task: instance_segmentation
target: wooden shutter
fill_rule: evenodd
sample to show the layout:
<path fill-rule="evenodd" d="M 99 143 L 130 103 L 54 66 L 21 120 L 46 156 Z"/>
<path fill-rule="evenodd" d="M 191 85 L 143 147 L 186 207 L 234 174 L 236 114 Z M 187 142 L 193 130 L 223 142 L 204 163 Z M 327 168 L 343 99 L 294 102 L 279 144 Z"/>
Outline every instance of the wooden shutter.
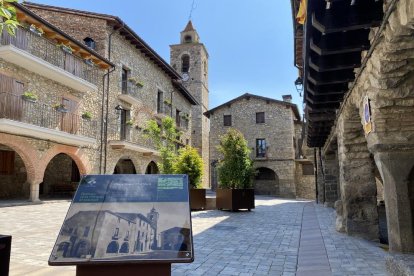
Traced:
<path fill-rule="evenodd" d="M 79 117 L 77 113 L 78 109 L 78 102 L 74 100 L 66 98 L 62 98 L 61 103 L 64 105 L 68 112 L 64 113 L 62 113 L 61 126 L 61 130 L 72 134 L 77 134 L 77 132 L 79 128 Z"/>
<path fill-rule="evenodd" d="M 0 113 L 1 117 L 19 121 L 22 117 L 23 103 L 21 96 L 24 92 L 24 83 L 16 80 L 14 78 L 1 74 L 0 75 Z"/>
<path fill-rule="evenodd" d="M 0 150 L 0 175 L 12 175 L 14 172 L 14 168 L 15 152 L 13 151 L 8 151 Z"/>

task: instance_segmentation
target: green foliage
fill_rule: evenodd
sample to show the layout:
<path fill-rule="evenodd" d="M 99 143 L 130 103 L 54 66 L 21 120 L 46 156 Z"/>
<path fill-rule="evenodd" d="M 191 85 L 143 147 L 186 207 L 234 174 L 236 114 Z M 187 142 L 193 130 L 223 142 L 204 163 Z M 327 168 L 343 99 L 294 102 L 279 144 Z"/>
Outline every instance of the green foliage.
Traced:
<path fill-rule="evenodd" d="M 130 119 L 126 121 L 125 124 L 129 126 L 133 126 L 134 124 L 134 120 Z"/>
<path fill-rule="evenodd" d="M 175 173 L 180 174 L 187 174 L 189 178 L 189 182 L 192 188 L 199 188 L 201 183 L 201 179 L 203 172 L 203 163 L 202 159 L 198 153 L 196 149 L 188 145 L 187 147 L 180 149 L 177 161 L 174 165 L 174 169 Z"/>
<path fill-rule="evenodd" d="M 161 173 L 166 174 L 174 174 L 174 166 L 173 166 L 177 159 L 176 144 L 178 142 L 177 138 L 181 133 L 177 129 L 175 122 L 171 117 L 165 117 L 159 126 L 156 120 L 149 120 L 145 128 L 144 129 L 145 137 L 153 141 L 157 149 L 160 153 L 161 157 L 161 161 L 158 165 Z"/>
<path fill-rule="evenodd" d="M 82 114 L 82 118 L 85 119 L 91 119 L 92 117 L 92 113 L 88 111 L 86 111 Z"/>
<path fill-rule="evenodd" d="M 1 34 L 3 30 L 5 27 L 7 31 L 10 35 L 15 36 L 15 33 L 17 28 L 20 24 L 17 20 L 16 8 L 9 4 L 10 3 L 18 2 L 18 0 L 0 0 L 0 16 L 2 20 L 2 22 L 0 22 L 0 32 Z"/>
<path fill-rule="evenodd" d="M 219 183 L 220 188 L 240 189 L 251 188 L 252 184 L 252 177 L 254 172 L 253 167 L 253 162 L 249 156 L 250 150 L 247 145 L 247 142 L 242 133 L 235 129 L 230 129 L 220 140 L 220 144 L 218 147 L 219 152 L 223 155 L 223 159 L 219 161 L 218 171 Z"/>
<path fill-rule="evenodd" d="M 27 91 L 23 93 L 23 97 L 28 99 L 35 100 L 35 101 L 38 100 L 38 96 L 33 92 L 31 91 Z"/>

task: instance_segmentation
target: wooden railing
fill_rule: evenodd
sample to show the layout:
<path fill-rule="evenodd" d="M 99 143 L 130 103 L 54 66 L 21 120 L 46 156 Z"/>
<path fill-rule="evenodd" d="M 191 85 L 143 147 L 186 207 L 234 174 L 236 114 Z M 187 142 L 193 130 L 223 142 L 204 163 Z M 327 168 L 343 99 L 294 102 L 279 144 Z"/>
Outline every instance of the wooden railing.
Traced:
<path fill-rule="evenodd" d="M 4 93 L 0 93 L 0 119 L 8 119 L 46 128 L 66 132 L 75 135 L 79 135 L 91 138 L 96 138 L 97 134 L 98 125 L 97 121 L 83 119 L 82 117 L 77 114 L 59 111 L 50 105 L 42 103 L 24 100 L 21 95 L 17 95 L 3 92 Z"/>
<path fill-rule="evenodd" d="M 54 65 L 76 76 L 93 84 L 97 84 L 99 68 L 88 64 L 84 60 L 76 56 L 65 51 L 50 40 L 23 28 L 19 27 L 16 31 L 16 36 L 10 36 L 5 29 L 0 36 L 0 45 L 12 45 Z"/>

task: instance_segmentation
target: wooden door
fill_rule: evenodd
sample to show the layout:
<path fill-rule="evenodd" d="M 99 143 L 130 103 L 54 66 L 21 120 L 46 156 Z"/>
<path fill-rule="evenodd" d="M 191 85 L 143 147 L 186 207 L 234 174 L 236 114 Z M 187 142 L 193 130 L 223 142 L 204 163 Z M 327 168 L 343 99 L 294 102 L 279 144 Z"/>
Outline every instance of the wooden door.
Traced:
<path fill-rule="evenodd" d="M 1 74 L 0 75 L 0 117 L 9 119 L 14 120 L 21 120 L 22 116 L 23 105 L 24 103 L 21 96 L 24 92 L 24 83 L 16 80 L 14 78 Z"/>
<path fill-rule="evenodd" d="M 79 126 L 79 117 L 77 113 L 78 109 L 78 102 L 67 98 L 62 98 L 61 102 L 64 106 L 66 108 L 67 112 L 62 112 L 61 115 L 61 131 L 64 131 L 72 134 L 76 134 L 78 130 Z"/>

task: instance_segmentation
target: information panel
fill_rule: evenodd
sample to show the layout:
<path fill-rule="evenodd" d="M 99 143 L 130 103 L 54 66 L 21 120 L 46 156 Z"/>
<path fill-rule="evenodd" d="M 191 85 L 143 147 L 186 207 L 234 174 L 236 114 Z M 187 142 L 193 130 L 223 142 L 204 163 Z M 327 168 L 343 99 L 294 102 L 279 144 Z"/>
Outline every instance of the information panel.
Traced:
<path fill-rule="evenodd" d="M 188 177 L 184 175 L 87 175 L 82 178 L 63 224 L 49 260 L 49 265 L 65 265 L 110 262 L 114 263 L 125 262 L 193 262 L 193 248 L 188 186 Z"/>

